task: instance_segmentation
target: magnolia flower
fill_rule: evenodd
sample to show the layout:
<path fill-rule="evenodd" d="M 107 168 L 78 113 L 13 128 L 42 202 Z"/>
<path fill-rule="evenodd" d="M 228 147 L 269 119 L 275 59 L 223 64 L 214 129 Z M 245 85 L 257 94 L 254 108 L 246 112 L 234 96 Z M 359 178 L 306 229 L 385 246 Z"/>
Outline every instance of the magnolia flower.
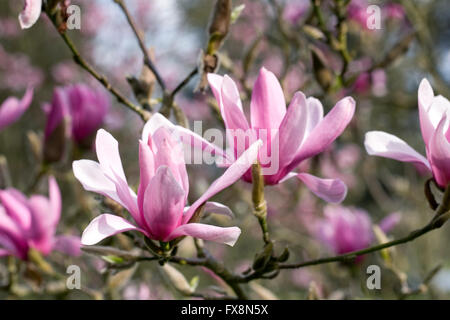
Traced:
<path fill-rule="evenodd" d="M 87 160 L 74 161 L 73 166 L 74 174 L 86 190 L 95 192 L 108 197 L 116 201 L 129 211 L 133 219 L 134 223 L 112 214 L 103 214 L 93 220 L 84 231 L 82 237 L 82 245 L 93 245 L 106 238 L 125 231 L 134 230 L 141 232 L 150 239 L 167 242 L 183 236 L 188 236 L 234 245 L 241 232 L 239 228 L 235 227 L 224 228 L 198 223 L 194 213 L 204 205 L 203 210 L 216 213 L 231 214 L 230 210 L 224 205 L 207 200 L 239 179 L 255 161 L 261 142 L 257 141 L 211 185 L 203 195 L 189 207 L 186 206 L 189 187 L 181 141 L 176 139 L 169 128 L 156 124 L 161 118 L 153 116 L 145 126 L 139 145 L 140 182 L 137 195 L 129 188 L 122 165 L 119 153 L 118 142 L 109 133 L 102 129 L 98 131 L 96 141 L 96 151 L 99 162 Z M 154 127 L 158 127 L 155 132 L 151 134 Z"/>
<path fill-rule="evenodd" d="M 42 7 L 42 0 L 25 0 L 24 7 L 22 11 L 19 16 L 19 21 L 22 29 L 26 29 L 29 28 L 35 24 L 39 18 L 41 13 Z"/>
<path fill-rule="evenodd" d="M 33 95 L 33 89 L 29 88 L 26 92 L 23 98 L 20 100 L 14 97 L 9 97 L 1 104 L 0 109 L 0 131 L 6 127 L 19 119 L 26 110 L 27 110 L 31 103 Z"/>
<path fill-rule="evenodd" d="M 426 158 L 417 152 L 404 141 L 396 136 L 380 131 L 375 131 L 367 132 L 365 138 L 365 145 L 367 152 L 371 155 L 380 156 L 406 162 L 411 162 L 432 173 L 435 180 L 440 187 L 446 188 L 450 181 L 450 146 L 448 129 L 449 127 L 449 118 L 450 104 L 449 100 L 442 96 L 435 96 L 432 87 L 426 79 L 423 79 L 420 84 L 418 92 L 418 100 L 419 116 L 422 135 L 425 144 Z"/>
<path fill-rule="evenodd" d="M 264 142 L 258 157 L 263 169 L 264 178 L 267 185 L 274 185 L 296 176 L 314 193 L 321 198 L 330 202 L 341 202 L 345 197 L 347 189 L 344 183 L 338 179 L 322 179 L 306 173 L 296 173 L 291 171 L 298 167 L 300 163 L 326 150 L 332 143 L 344 130 L 351 120 L 355 110 L 355 102 L 350 96 L 339 101 L 331 111 L 324 117 L 322 104 L 315 98 L 306 98 L 302 92 L 296 92 L 287 110 L 282 89 L 274 74 L 262 67 L 254 86 L 250 105 L 251 117 L 250 125 L 244 114 L 237 87 L 233 80 L 226 75 L 224 77 L 214 74 L 208 74 L 208 80 L 220 108 L 227 130 L 228 143 L 233 147 L 235 157 L 239 156 L 246 148 L 248 144 L 258 138 Z M 251 172 L 249 169 L 243 177 L 245 181 L 251 182 Z M 243 144 L 235 141 L 247 139 L 247 143 Z"/>
<path fill-rule="evenodd" d="M 60 191 L 55 179 L 52 176 L 49 180 L 49 198 L 39 195 L 33 195 L 28 199 L 19 191 L 12 188 L 0 191 L 0 256 L 13 255 L 21 259 L 27 260 L 29 248 L 33 248 L 45 255 L 47 255 L 55 250 L 74 256 L 80 255 L 80 241 L 79 237 L 69 236 L 55 236 L 57 226 L 60 219 L 61 209 L 61 196 Z"/>
<path fill-rule="evenodd" d="M 64 119 L 68 119 L 69 129 L 69 135 L 73 138 L 76 143 L 81 144 L 100 128 L 110 107 L 110 102 L 108 96 L 104 91 L 93 89 L 86 85 L 78 84 L 55 89 L 51 104 L 44 106 L 44 109 L 47 113 L 48 118 L 45 130 L 45 138 L 48 139 L 53 132 Z"/>
<path fill-rule="evenodd" d="M 314 225 L 313 232 L 317 239 L 323 243 L 328 247 L 336 254 L 343 254 L 354 251 L 363 249 L 368 247 L 373 243 L 375 239 L 373 231 L 373 224 L 371 219 L 367 212 L 363 210 L 355 208 L 350 208 L 339 206 L 327 206 L 324 210 L 324 218 L 316 221 Z M 380 222 L 379 226 L 383 232 L 388 233 L 399 221 L 401 216 L 397 213 L 393 213 Z"/>

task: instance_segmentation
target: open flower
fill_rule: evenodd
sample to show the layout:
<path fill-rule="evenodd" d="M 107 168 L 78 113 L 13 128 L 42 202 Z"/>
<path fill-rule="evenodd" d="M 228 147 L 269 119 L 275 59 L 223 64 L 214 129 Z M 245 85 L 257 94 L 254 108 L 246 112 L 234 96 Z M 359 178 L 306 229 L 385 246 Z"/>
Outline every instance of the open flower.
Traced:
<path fill-rule="evenodd" d="M 0 109 L 0 131 L 9 125 L 17 121 L 28 108 L 32 102 L 33 94 L 33 88 L 28 88 L 23 98 L 20 100 L 15 97 L 9 97 L 1 104 Z"/>
<path fill-rule="evenodd" d="M 400 138 L 385 132 L 377 131 L 367 132 L 365 138 L 365 145 L 367 152 L 371 155 L 380 156 L 406 162 L 411 162 L 432 173 L 435 180 L 440 187 L 445 188 L 450 182 L 450 163 L 449 118 L 450 104 L 449 100 L 442 96 L 435 96 L 432 87 L 426 79 L 423 79 L 420 84 L 418 92 L 418 103 L 420 123 L 422 135 L 425 144 L 426 154 L 426 158 L 421 155 Z"/>
<path fill-rule="evenodd" d="M 334 254 L 344 254 L 350 252 L 367 248 L 373 243 L 375 239 L 372 220 L 367 212 L 361 209 L 338 206 L 329 206 L 324 208 L 324 218 L 316 221 L 312 230 L 317 239 L 326 245 Z M 400 220 L 400 214 L 394 213 L 384 218 L 379 224 L 380 229 L 387 234 Z"/>
<path fill-rule="evenodd" d="M 0 256 L 13 255 L 25 261 L 28 257 L 29 248 L 33 248 L 46 255 L 55 250 L 74 256 L 81 254 L 79 237 L 71 236 L 55 236 L 56 229 L 60 219 L 61 209 L 61 196 L 60 191 L 55 179 L 52 176 L 49 180 L 49 198 L 39 195 L 33 195 L 28 199 L 19 191 L 12 188 L 0 191 Z"/>
<path fill-rule="evenodd" d="M 23 9 L 19 16 L 19 21 L 22 29 L 26 29 L 29 28 L 35 24 L 39 18 L 41 13 L 42 7 L 42 0 L 25 0 Z"/>
<path fill-rule="evenodd" d="M 82 237 L 82 245 L 93 245 L 106 238 L 125 231 L 134 230 L 141 232 L 148 238 L 165 242 L 184 236 L 188 236 L 234 245 L 240 234 L 240 229 L 236 227 L 225 228 L 198 223 L 194 215 L 198 209 L 208 210 L 217 213 L 232 214 L 226 206 L 207 200 L 239 179 L 256 160 L 261 141 L 257 141 L 213 183 L 203 195 L 189 207 L 185 207 L 189 190 L 189 183 L 185 165 L 182 145 L 180 140 L 176 139 L 169 128 L 155 124 L 161 118 L 153 116 L 144 128 L 142 138 L 139 143 L 140 184 L 137 195 L 129 187 L 124 172 L 119 154 L 118 143 L 109 133 L 102 129 L 98 131 L 96 141 L 96 151 L 99 162 L 87 160 L 74 161 L 73 168 L 75 176 L 82 184 L 86 190 L 99 193 L 116 201 L 129 211 L 133 219 L 134 223 L 112 214 L 103 214 L 93 220 L 84 231 Z M 159 127 L 152 135 L 151 127 Z"/>
<path fill-rule="evenodd" d="M 227 131 L 227 139 L 234 151 L 234 156 L 238 157 L 254 139 L 261 139 L 264 143 L 257 158 L 262 167 L 266 185 L 274 185 L 296 176 L 314 193 L 321 198 L 330 202 L 341 202 L 345 197 L 347 189 L 344 183 L 338 179 L 322 179 L 304 172 L 300 173 L 292 172 L 304 161 L 326 150 L 332 143 L 344 130 L 351 120 L 355 110 L 355 102 L 350 96 L 339 101 L 331 111 L 324 117 L 323 112 L 323 107 L 319 100 L 311 97 L 307 99 L 302 92 L 296 92 L 287 110 L 285 100 L 281 86 L 273 73 L 262 67 L 253 89 L 250 107 L 251 115 L 250 125 L 244 114 L 237 87 L 233 80 L 226 75 L 224 77 L 214 74 L 208 74 L 208 80 L 219 106 Z M 252 178 L 250 169 L 244 176 L 244 180 L 251 182 Z M 238 143 L 244 139 L 248 140 L 244 143 Z"/>

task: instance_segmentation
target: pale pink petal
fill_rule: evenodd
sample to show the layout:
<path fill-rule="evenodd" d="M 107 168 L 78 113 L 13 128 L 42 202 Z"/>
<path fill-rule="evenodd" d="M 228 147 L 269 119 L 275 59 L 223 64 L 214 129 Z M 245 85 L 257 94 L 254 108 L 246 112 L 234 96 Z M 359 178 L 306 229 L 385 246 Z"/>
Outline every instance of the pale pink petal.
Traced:
<path fill-rule="evenodd" d="M 350 97 L 346 97 L 339 101 L 334 107 L 312 131 L 302 145 L 295 158 L 294 159 L 285 171 L 289 172 L 300 164 L 304 160 L 320 153 L 327 149 L 345 129 L 350 122 L 355 112 L 355 103 L 354 99 Z"/>
<path fill-rule="evenodd" d="M 148 234 L 145 231 L 136 227 L 128 221 L 118 216 L 110 214 L 102 214 L 91 221 L 84 231 L 82 235 L 81 242 L 82 245 L 94 245 L 106 238 L 114 235 L 120 233 L 132 230 L 140 231 L 146 235 Z"/>
<path fill-rule="evenodd" d="M 429 118 L 428 111 L 433 101 L 434 97 L 434 93 L 432 88 L 427 79 L 423 79 L 419 85 L 418 94 L 418 103 L 419 111 L 420 123 L 423 139 L 428 149 L 428 143 L 435 128 L 431 122 Z"/>
<path fill-rule="evenodd" d="M 206 213 L 211 213 L 229 216 L 229 217 L 233 217 L 233 213 L 231 209 L 229 207 L 217 202 L 206 202 L 203 208 L 205 214 Z"/>
<path fill-rule="evenodd" d="M 142 140 L 146 145 L 149 139 L 159 128 L 164 127 L 168 129 L 179 138 L 185 147 L 185 154 L 189 155 L 192 154 L 192 147 L 194 151 L 201 150 L 209 153 L 212 155 L 216 156 L 218 161 L 224 163 L 227 161 L 227 157 L 223 150 L 214 144 L 208 141 L 198 134 L 190 130 L 172 123 L 162 115 L 156 112 L 145 125 L 142 134 Z"/>
<path fill-rule="evenodd" d="M 229 76 L 225 75 L 223 79 L 221 91 L 221 113 L 227 129 L 237 129 L 248 130 L 250 127 L 246 118 L 242 110 L 242 105 L 237 87 L 235 83 Z"/>
<path fill-rule="evenodd" d="M 20 100 L 14 97 L 10 97 L 5 100 L 0 107 L 0 131 L 7 126 L 18 120 L 31 104 L 33 95 L 33 88 L 28 88 L 23 98 Z"/>
<path fill-rule="evenodd" d="M 139 143 L 139 156 L 140 178 L 140 182 L 138 190 L 138 204 L 140 212 L 143 212 L 143 208 L 144 194 L 152 177 L 154 176 L 155 172 L 155 164 L 154 155 L 147 143 L 145 143 L 141 140 Z"/>
<path fill-rule="evenodd" d="M 309 97 L 306 102 L 307 102 L 307 114 L 308 118 L 306 131 L 305 135 L 305 139 L 313 129 L 322 121 L 324 112 L 323 109 L 322 103 L 317 99 L 313 97 Z"/>
<path fill-rule="evenodd" d="M 278 129 L 286 112 L 286 104 L 282 88 L 279 82 L 274 74 L 263 67 L 260 71 L 252 92 L 251 105 L 251 124 L 253 129 Z"/>
<path fill-rule="evenodd" d="M 0 190 L 0 201 L 3 207 L 6 212 L 17 224 L 23 230 L 28 230 L 31 225 L 31 214 L 29 209 L 27 205 L 27 201 L 20 192 L 14 189 L 8 189 L 6 190 Z"/>
<path fill-rule="evenodd" d="M 57 183 L 55 178 L 52 175 L 49 179 L 49 199 L 52 212 L 52 218 L 56 224 L 58 224 L 60 217 L 62 207 L 60 190 Z"/>
<path fill-rule="evenodd" d="M 109 178 L 105 175 L 99 163 L 91 160 L 79 160 L 73 162 L 72 168 L 75 176 L 83 186 L 85 190 L 95 192 L 103 195 L 108 197 L 124 206 L 116 191 L 116 186 L 114 182 Z"/>
<path fill-rule="evenodd" d="M 195 238 L 222 243 L 226 244 L 230 246 L 234 246 L 242 231 L 237 227 L 227 227 L 227 228 L 197 223 L 189 223 L 184 225 L 183 225 L 174 230 L 170 236 L 170 239 L 174 239 L 183 236 L 191 236 Z"/>
<path fill-rule="evenodd" d="M 380 131 L 372 131 L 366 133 L 364 145 L 369 155 L 381 156 L 382 157 L 389 158 L 404 162 L 411 162 L 423 165 L 430 170 L 430 165 L 427 159 L 417 152 L 404 141 L 396 136 Z"/>
<path fill-rule="evenodd" d="M 162 166 L 157 169 L 155 176 L 151 179 L 144 196 L 144 217 L 146 222 L 150 229 L 153 238 L 157 240 L 165 241 L 174 229 L 180 225 L 183 214 L 183 210 L 185 203 L 185 193 L 183 189 L 175 179 L 169 167 Z"/>
<path fill-rule="evenodd" d="M 213 182 L 206 192 L 196 201 L 192 205 L 184 216 L 183 219 L 183 224 L 187 223 L 191 218 L 197 209 L 205 202 L 213 196 L 234 183 L 241 178 L 244 173 L 256 162 L 259 150 L 262 146 L 262 142 L 263 141 L 259 140 L 254 143 L 223 173 L 223 175 Z"/>
<path fill-rule="evenodd" d="M 119 148 L 117 140 L 108 132 L 103 129 L 99 129 L 97 133 L 96 140 L 96 151 L 99 162 L 106 175 L 112 177 L 116 176 L 112 173 L 114 172 L 126 182 L 126 178 L 124 173 L 122 164 L 119 152 Z"/>
<path fill-rule="evenodd" d="M 433 134 L 430 139 L 429 146 L 429 157 L 432 170 L 434 177 L 436 181 L 441 187 L 446 188 L 450 180 L 450 144 L 445 136 L 445 128 L 448 124 L 447 123 L 447 116 L 444 116 L 440 122 L 437 128 Z"/>
<path fill-rule="evenodd" d="M 67 255 L 72 256 L 78 257 L 82 254 L 81 249 L 81 241 L 80 237 L 76 236 L 64 235 L 59 236 L 55 237 L 53 245 L 53 250 L 55 250 L 63 253 Z"/>
<path fill-rule="evenodd" d="M 306 173 L 301 173 L 296 176 L 313 192 L 313 193 L 322 199 L 328 202 L 334 203 L 338 203 L 342 202 L 345 198 L 347 193 L 347 188 L 345 184 L 339 179 L 322 179 Z"/>
<path fill-rule="evenodd" d="M 186 197 L 189 191 L 189 184 L 184 159 L 183 148 L 181 142 L 173 137 L 168 129 L 161 127 L 153 134 L 152 139 L 157 150 L 155 156 L 155 168 L 159 168 L 161 166 L 165 166 L 169 167 L 175 179 L 184 189 Z"/>
<path fill-rule="evenodd" d="M 39 18 L 41 13 L 42 7 L 42 0 L 25 0 L 24 8 L 20 14 L 19 17 L 19 21 L 22 29 L 26 29 L 29 28 L 34 25 Z"/>

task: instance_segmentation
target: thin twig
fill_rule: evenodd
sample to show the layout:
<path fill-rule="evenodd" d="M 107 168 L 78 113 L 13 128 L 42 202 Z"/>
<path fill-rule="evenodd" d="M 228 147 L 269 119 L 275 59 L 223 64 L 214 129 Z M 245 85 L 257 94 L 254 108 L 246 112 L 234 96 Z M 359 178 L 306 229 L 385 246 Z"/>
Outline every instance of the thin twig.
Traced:
<path fill-rule="evenodd" d="M 128 22 L 135 35 L 142 52 L 144 56 L 144 63 L 148 66 L 155 76 L 157 81 L 159 84 L 163 92 L 167 91 L 166 90 L 166 86 L 164 81 L 159 73 L 150 56 L 141 33 L 138 29 L 130 13 L 123 0 L 113 0 L 122 10 L 125 15 Z"/>

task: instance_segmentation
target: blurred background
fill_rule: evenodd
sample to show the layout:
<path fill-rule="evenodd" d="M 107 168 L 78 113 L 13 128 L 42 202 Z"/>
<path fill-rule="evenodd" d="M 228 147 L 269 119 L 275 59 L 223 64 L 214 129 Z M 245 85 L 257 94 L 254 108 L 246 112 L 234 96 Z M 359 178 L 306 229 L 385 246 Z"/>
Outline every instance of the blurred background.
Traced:
<path fill-rule="evenodd" d="M 233 0 L 233 7 L 246 6 L 231 27 L 219 54 L 220 66 L 217 73 L 230 75 L 240 86 L 245 112 L 249 111 L 249 97 L 259 69 L 263 66 L 275 73 L 282 84 L 287 102 L 298 90 L 321 99 L 326 113 L 345 95 L 353 96 L 357 103 L 356 113 L 351 124 L 329 150 L 300 167 L 322 177 L 339 178 L 346 182 L 350 192 L 341 206 L 332 206 L 317 198 L 297 180 L 266 188 L 269 228 L 277 250 L 290 249 L 290 262 L 306 260 L 343 253 L 318 233 L 319 226 L 335 227 L 323 212 L 336 212 L 350 227 L 343 227 L 357 245 L 371 229 L 348 221 L 349 216 L 361 215 L 375 226 L 388 217 L 393 224 L 386 236 L 390 238 L 400 237 L 426 224 L 433 215 L 424 195 L 424 183 L 430 177 L 419 168 L 391 160 L 368 156 L 363 145 L 365 131 L 382 130 L 400 137 L 421 153 L 425 153 L 417 110 L 417 90 L 421 80 L 427 77 L 437 94 L 450 98 L 450 9 L 447 0 L 381 1 L 350 0 L 346 12 L 348 61 L 327 42 L 322 27 L 335 35 L 340 21 L 333 10 L 333 1 L 321 1 L 320 6 L 325 24 L 320 27 L 309 0 Z M 130 185 L 137 186 L 139 181 L 138 142 L 143 123 L 138 116 L 118 103 L 97 81 L 73 62 L 70 52 L 47 17 L 43 15 L 32 29 L 21 30 L 17 18 L 23 6 L 22 1 L 6 0 L 0 2 L 0 103 L 10 96 L 22 97 L 27 87 L 35 87 L 35 95 L 31 106 L 20 120 L 0 133 L 0 153 L 6 157 L 13 186 L 25 193 L 46 193 L 47 173 L 55 174 L 63 195 L 63 211 L 58 233 L 80 235 L 92 218 L 109 209 L 101 197 L 85 191 L 73 176 L 71 164 L 74 159 L 97 159 L 91 145 L 76 146 L 68 140 L 63 156 L 42 174 L 42 144 L 46 119 L 45 104 L 51 102 L 54 88 L 83 83 L 104 93 L 111 105 L 102 125 L 119 140 L 122 159 Z M 253 298 L 305 299 L 309 298 L 338 299 L 450 299 L 450 254 L 447 244 L 450 239 L 449 225 L 383 254 L 375 253 L 345 264 L 337 263 L 283 271 L 273 280 L 257 280 L 247 289 Z M 157 263 L 145 262 L 120 271 L 100 258 L 86 253 L 76 259 L 54 253 L 49 258 L 50 263 L 63 275 L 68 265 L 75 264 L 81 267 L 83 290 L 65 290 L 61 281 L 47 278 L 23 263 L 17 266 L 21 285 L 32 290 L 21 296 L 0 289 L 0 298 L 78 299 L 87 298 L 123 299 L 173 299 L 183 297 L 164 277 Z M 207 29 L 214 0 L 128 0 L 127 4 L 154 55 L 154 63 L 171 90 L 196 66 L 208 40 Z M 137 103 L 126 77 L 139 76 L 143 67 L 141 51 L 119 7 L 111 0 L 72 0 L 81 10 L 81 30 L 67 31 L 83 56 L 129 99 Z M 262 246 L 259 229 L 251 207 L 251 185 L 240 181 L 214 198 L 234 210 L 236 217 L 232 222 L 219 216 L 207 217 L 213 224 L 238 226 L 244 231 L 234 248 L 207 242 L 206 247 L 232 270 L 244 272 Z M 217 105 L 209 89 L 203 93 L 195 90 L 200 80 L 197 74 L 174 99 L 191 123 L 202 119 L 203 128 L 224 128 L 217 114 Z M 188 165 L 191 188 L 190 200 L 196 200 L 222 170 L 212 166 Z M 203 269 L 176 266 L 188 280 L 198 281 L 198 288 L 209 293 L 224 285 Z M 367 290 L 367 265 L 378 264 L 382 271 L 381 290 Z M 367 26 L 367 6 L 377 4 L 381 10 L 381 29 L 370 30 Z M 126 236 L 118 235 L 101 243 L 130 251 L 134 245 Z M 192 256 L 196 253 L 192 239 L 184 239 L 177 255 Z M 0 258 L 0 280 L 7 272 L 7 258 Z M 156 85 L 152 98 L 159 98 L 161 94 Z M 374 236 L 363 247 L 376 243 L 378 239 Z"/>

